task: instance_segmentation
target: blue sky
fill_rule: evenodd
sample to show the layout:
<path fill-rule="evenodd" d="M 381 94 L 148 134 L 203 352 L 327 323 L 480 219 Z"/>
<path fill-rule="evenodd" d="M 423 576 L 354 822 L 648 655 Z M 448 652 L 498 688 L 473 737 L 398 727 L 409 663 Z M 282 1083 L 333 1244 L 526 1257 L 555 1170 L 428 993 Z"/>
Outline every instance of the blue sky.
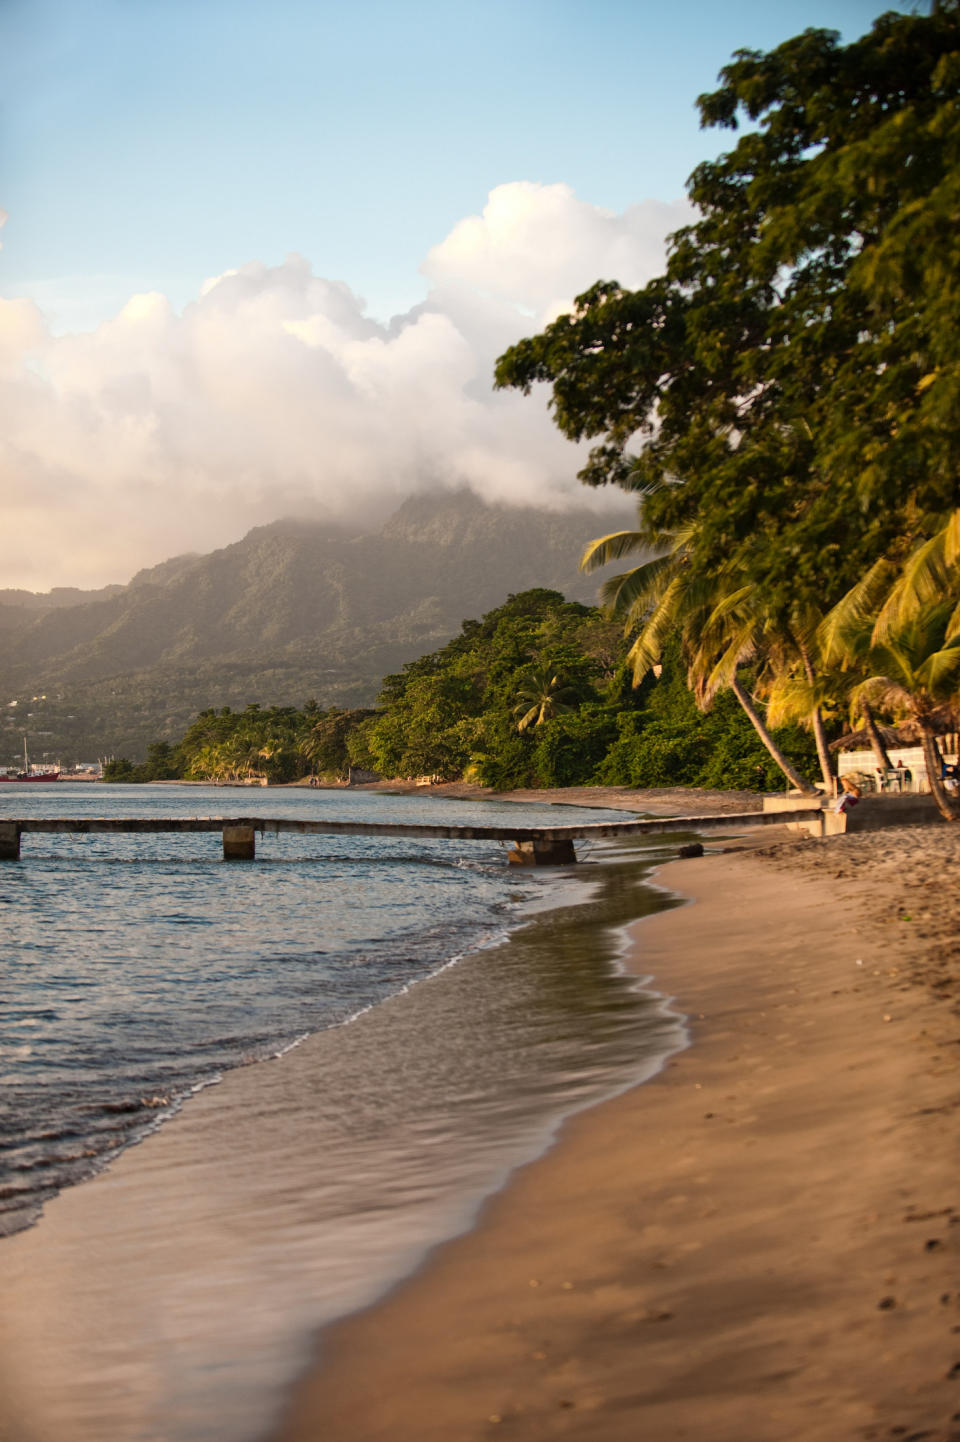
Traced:
<path fill-rule="evenodd" d="M 417 270 L 427 251 L 461 218 L 480 210 L 489 190 L 507 181 L 567 182 L 583 201 L 617 210 L 649 197 L 675 200 L 693 166 L 725 140 L 699 131 L 694 102 L 736 47 L 767 48 L 810 25 L 824 25 L 854 39 L 883 8 L 873 0 L 535 0 L 468 3 L 296 0 L 0 0 L 0 69 L 4 99 L 1 203 L 9 214 L 0 266 L 2 293 L 36 298 L 58 329 L 82 327 L 106 318 L 133 292 L 158 289 L 182 306 L 206 277 L 255 258 L 276 264 L 291 250 L 307 256 L 319 274 L 349 282 L 382 318 L 407 308 L 426 291 Z"/>
<path fill-rule="evenodd" d="M 272 0 L 0 0 L 0 204 L 7 213 L 0 253 L 0 587 L 102 586 L 184 551 L 209 551 L 283 515 L 376 521 L 410 493 L 467 485 L 490 502 L 583 505 L 577 448 L 557 435 L 542 395 L 492 392 L 493 361 L 508 346 L 569 308 L 572 298 L 601 276 L 637 287 L 662 271 L 666 236 L 690 218 L 683 185 L 694 164 L 729 145 L 731 136 L 700 132 L 695 102 L 736 48 L 766 49 L 814 24 L 857 38 L 879 13 L 873 0 L 488 0 L 484 3 Z"/>

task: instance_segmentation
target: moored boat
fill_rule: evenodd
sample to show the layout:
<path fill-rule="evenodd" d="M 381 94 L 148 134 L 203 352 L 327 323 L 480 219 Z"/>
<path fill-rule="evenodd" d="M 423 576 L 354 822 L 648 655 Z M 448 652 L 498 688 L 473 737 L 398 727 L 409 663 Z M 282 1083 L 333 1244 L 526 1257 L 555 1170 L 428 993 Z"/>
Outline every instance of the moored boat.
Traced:
<path fill-rule="evenodd" d="M 7 783 L 46 783 L 59 781 L 61 773 L 59 766 L 53 767 L 32 767 L 28 758 L 26 736 L 24 736 L 24 760 L 23 769 L 18 771 L 0 771 L 0 784 Z"/>
<path fill-rule="evenodd" d="M 36 783 L 55 782 L 60 780 L 60 770 L 44 770 L 33 772 L 18 772 L 0 773 L 0 783 Z"/>

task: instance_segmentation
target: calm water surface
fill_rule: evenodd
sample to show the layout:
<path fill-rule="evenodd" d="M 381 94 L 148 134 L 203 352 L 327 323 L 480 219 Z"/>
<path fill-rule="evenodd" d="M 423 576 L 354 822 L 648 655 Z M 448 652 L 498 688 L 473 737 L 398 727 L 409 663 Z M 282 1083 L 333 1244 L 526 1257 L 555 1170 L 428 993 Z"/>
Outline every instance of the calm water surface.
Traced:
<path fill-rule="evenodd" d="M 245 1219 L 246 1243 L 219 1274 L 211 1259 L 180 1286 L 175 1258 L 153 1262 L 154 1312 L 164 1319 L 164 1345 L 138 1339 L 123 1319 L 122 1291 L 142 1294 L 143 1240 L 131 1239 L 126 1263 L 118 1235 L 116 1268 L 88 1280 L 117 1324 L 144 1379 L 144 1415 L 133 1411 L 136 1387 L 111 1421 L 98 1388 L 95 1421 L 84 1431 L 83 1388 L 67 1376 L 47 1400 L 83 1439 L 219 1439 L 228 1420 L 232 1442 L 263 1436 L 319 1327 L 369 1301 L 412 1267 L 432 1243 L 461 1229 L 510 1169 L 541 1151 L 564 1116 L 648 1076 L 684 1041 L 681 1023 L 618 969 L 626 923 L 669 902 L 642 881 L 664 845 L 578 846 L 583 865 L 564 871 L 514 872 L 497 843 L 285 835 L 258 839 L 255 864 L 224 865 L 217 834 L 95 837 L 24 836 L 21 862 L 0 865 L 3 966 L 0 1006 L 0 1230 L 28 1228 L 58 1191 L 95 1173 L 227 1070 L 278 1056 L 313 1033 L 312 1042 L 249 1076 L 254 1088 L 233 1089 L 232 1148 L 201 1124 L 183 1132 L 189 1198 L 165 1200 L 151 1178 L 150 1202 L 181 1237 L 202 1225 L 188 1209 L 236 1166 L 230 1194 Z M 350 792 L 63 786 L 0 797 L 6 815 L 259 815 L 529 825 L 598 820 L 615 813 Z M 59 1324 L 78 1335 L 61 1298 L 37 1345 Z M 179 1338 L 175 1366 L 166 1355 L 167 1337 Z"/>

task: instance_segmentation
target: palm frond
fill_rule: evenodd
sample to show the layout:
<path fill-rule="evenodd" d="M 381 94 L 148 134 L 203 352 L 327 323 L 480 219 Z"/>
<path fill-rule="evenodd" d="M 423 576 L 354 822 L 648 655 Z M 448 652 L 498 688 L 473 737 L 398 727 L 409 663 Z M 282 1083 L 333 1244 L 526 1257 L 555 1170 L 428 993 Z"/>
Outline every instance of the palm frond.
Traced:
<path fill-rule="evenodd" d="M 709 625 L 705 628 L 698 646 L 691 656 L 689 675 L 699 705 L 707 706 L 720 690 L 730 687 L 740 666 L 755 656 L 757 648 L 758 623 L 755 617 L 746 618 L 737 626 L 720 633 Z"/>
<path fill-rule="evenodd" d="M 612 617 L 634 617 L 645 608 L 656 603 L 668 586 L 676 571 L 676 565 L 672 557 L 664 557 L 653 560 L 624 573 L 608 578 L 600 587 L 599 596 L 602 604 Z"/>
<path fill-rule="evenodd" d="M 517 726 L 518 731 L 522 732 L 534 723 L 539 713 L 540 708 L 539 701 L 528 709 L 518 721 Z M 521 705 L 514 709 L 514 716 L 519 711 L 523 709 Z"/>
<path fill-rule="evenodd" d="M 960 642 L 940 649 L 930 654 L 917 669 L 918 678 L 934 700 L 950 700 L 960 685 Z"/>
<path fill-rule="evenodd" d="M 767 693 L 767 718 L 770 725 L 777 726 L 789 721 L 807 722 L 820 701 L 817 685 L 809 682 L 805 675 L 795 673 L 781 675 L 775 678 Z"/>
<path fill-rule="evenodd" d="M 865 575 L 827 614 L 817 629 L 816 640 L 820 651 L 826 662 L 844 664 L 864 654 L 870 646 L 874 621 L 894 573 L 894 565 L 883 557 L 871 566 Z"/>
<path fill-rule="evenodd" d="M 731 616 L 742 614 L 751 599 L 755 597 L 756 589 L 751 583 L 736 588 L 727 593 L 715 604 L 710 619 L 720 622 Z"/>
<path fill-rule="evenodd" d="M 628 652 L 627 659 L 633 669 L 634 684 L 638 686 L 646 674 L 660 660 L 665 640 L 677 628 L 678 614 L 683 598 L 685 577 L 674 578 Z"/>
<path fill-rule="evenodd" d="M 622 530 L 596 539 L 588 543 L 581 558 L 579 566 L 580 570 L 589 573 L 611 562 L 634 554 L 643 549 L 649 549 L 649 544 L 639 531 Z"/>
<path fill-rule="evenodd" d="M 960 508 L 953 511 L 944 529 L 944 556 L 946 563 L 950 566 L 956 566 L 960 560 Z"/>
<path fill-rule="evenodd" d="M 872 707 L 891 716 L 895 719 L 914 714 L 913 698 L 910 690 L 902 684 L 889 676 L 878 674 L 867 677 L 850 690 L 850 713 L 851 721 L 859 715 L 861 699 L 865 698 Z"/>
<path fill-rule="evenodd" d="M 945 533 L 941 531 L 916 549 L 907 560 L 878 613 L 874 629 L 874 639 L 883 640 L 914 617 L 926 607 L 934 606 L 946 596 L 958 593 L 960 578 L 946 562 L 944 556 Z"/>

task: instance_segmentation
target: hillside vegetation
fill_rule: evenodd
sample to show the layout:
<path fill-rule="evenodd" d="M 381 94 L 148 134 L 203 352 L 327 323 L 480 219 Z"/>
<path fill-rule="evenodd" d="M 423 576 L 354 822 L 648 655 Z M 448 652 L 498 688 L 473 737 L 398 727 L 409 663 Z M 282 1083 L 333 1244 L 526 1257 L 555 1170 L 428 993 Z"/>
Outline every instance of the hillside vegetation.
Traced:
<path fill-rule="evenodd" d="M 0 697 L 5 723 L 0 738 L 0 763 L 16 761 L 26 731 L 32 759 L 86 759 L 119 754 L 142 760 L 150 741 L 176 741 L 201 708 L 299 706 L 311 695 L 324 707 L 372 706 L 384 675 L 452 637 L 465 617 L 480 615 L 512 591 L 546 585 L 582 600 L 594 600 L 597 583 L 577 572 L 584 540 L 608 522 L 594 510 L 559 512 L 486 505 L 466 491 L 410 499 L 374 530 L 352 535 L 316 522 L 284 521 L 252 531 L 244 539 L 210 555 L 178 557 L 137 575 L 128 585 L 91 593 L 56 590 L 45 596 L 0 591 Z"/>
<path fill-rule="evenodd" d="M 261 776 L 277 783 L 315 774 L 330 782 L 345 777 L 353 764 L 392 778 L 470 779 L 497 789 L 530 786 L 685 784 L 717 788 L 780 789 L 784 779 L 731 696 L 724 696 L 705 714 L 694 704 L 677 649 L 667 655 L 660 674 L 633 688 L 622 629 L 597 610 L 542 588 L 515 595 L 479 620 L 465 622 L 456 638 L 386 678 L 375 709 L 248 707 L 240 711 L 205 709 L 176 746 L 154 743 L 143 766 L 118 761 L 107 772 L 111 780 L 191 779 L 240 780 Z M 808 773 L 816 768 L 816 752 L 808 735 L 795 725 L 778 736 Z"/>

